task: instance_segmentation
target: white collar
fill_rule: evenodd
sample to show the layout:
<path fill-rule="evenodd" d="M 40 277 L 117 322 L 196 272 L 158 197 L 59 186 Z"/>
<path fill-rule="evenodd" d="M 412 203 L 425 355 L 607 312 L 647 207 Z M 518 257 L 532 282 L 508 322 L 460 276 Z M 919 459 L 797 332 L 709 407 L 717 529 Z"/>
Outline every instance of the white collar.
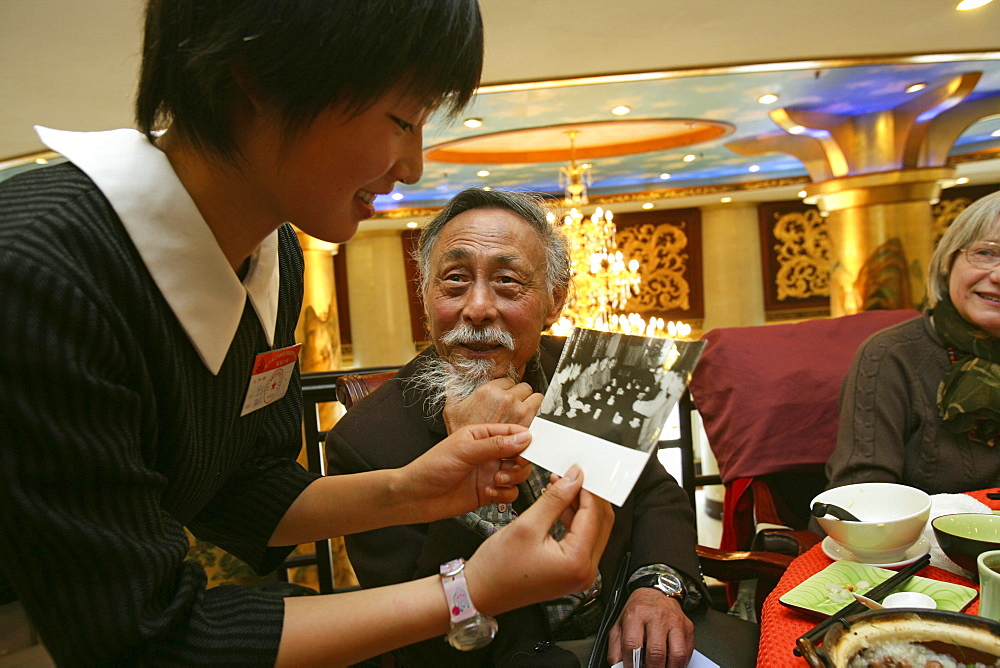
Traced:
<path fill-rule="evenodd" d="M 175 174 L 165 154 L 154 146 L 138 131 L 126 129 L 86 133 L 67 132 L 36 126 L 36 131 L 44 144 L 67 158 L 93 180 L 115 210 L 158 287 L 209 371 L 218 374 L 239 325 L 248 294 L 269 343 L 273 345 L 278 303 L 279 276 L 277 230 L 269 235 L 253 253 L 249 270 L 243 283 L 236 276 L 195 204 Z"/>

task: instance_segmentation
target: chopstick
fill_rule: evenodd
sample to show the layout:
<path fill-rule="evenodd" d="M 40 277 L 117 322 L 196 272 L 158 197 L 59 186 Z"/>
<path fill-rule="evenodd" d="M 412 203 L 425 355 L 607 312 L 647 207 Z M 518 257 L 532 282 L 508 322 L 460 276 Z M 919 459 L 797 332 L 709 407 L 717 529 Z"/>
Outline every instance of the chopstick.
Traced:
<path fill-rule="evenodd" d="M 911 564 L 900 570 L 894 575 L 871 590 L 865 595 L 878 603 L 895 589 L 902 585 L 919 571 L 929 564 L 931 557 L 929 553 L 924 555 Z M 811 630 L 799 638 L 797 642 L 804 639 L 814 643 L 823 636 L 829 628 L 843 618 L 866 611 L 868 608 L 858 601 L 849 604 L 819 624 Z M 793 651 L 796 656 L 801 656 L 801 651 L 797 645 Z"/>

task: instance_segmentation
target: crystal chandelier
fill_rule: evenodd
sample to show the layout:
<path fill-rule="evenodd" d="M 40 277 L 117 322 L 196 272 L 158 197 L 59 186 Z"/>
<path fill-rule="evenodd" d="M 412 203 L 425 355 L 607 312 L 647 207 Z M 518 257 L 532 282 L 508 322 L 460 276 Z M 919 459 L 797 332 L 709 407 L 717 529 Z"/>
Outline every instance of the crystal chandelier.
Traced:
<path fill-rule="evenodd" d="M 666 322 L 661 318 L 653 317 L 647 321 L 637 314 L 625 312 L 630 299 L 639 293 L 641 281 L 639 261 L 635 259 L 626 260 L 617 245 L 617 231 L 612 212 L 599 207 L 588 218 L 578 209 L 589 202 L 587 190 L 591 183 L 591 164 L 577 165 L 575 157 L 575 141 L 579 131 L 571 130 L 567 132 L 570 142 L 570 162 L 559 170 L 559 186 L 564 189 L 564 204 L 571 211 L 563 217 L 561 229 L 569 243 L 573 287 L 569 294 L 560 319 L 550 328 L 555 335 L 568 335 L 574 326 L 605 331 L 674 338 L 681 338 L 690 334 L 691 328 L 683 323 Z"/>
<path fill-rule="evenodd" d="M 563 219 L 561 229 L 569 242 L 573 288 L 568 296 L 560 322 L 567 332 L 572 325 L 605 331 L 623 331 L 618 323 L 630 298 L 638 293 L 641 280 L 638 260 L 632 259 L 626 262 L 621 251 L 617 249 L 616 232 L 612 211 L 599 208 L 588 218 L 574 207 Z"/>
<path fill-rule="evenodd" d="M 566 133 L 570 140 L 570 160 L 569 165 L 560 168 L 559 177 L 559 186 L 564 189 L 564 202 L 566 207 L 582 207 L 589 202 L 587 190 L 591 183 L 590 164 L 585 164 L 578 166 L 575 159 L 575 139 L 578 134 L 578 130 L 571 130 Z"/>
<path fill-rule="evenodd" d="M 617 245 L 616 230 L 612 212 L 599 207 L 588 219 L 575 207 L 563 219 L 561 229 L 568 241 L 573 286 L 568 296 L 560 318 L 550 329 L 554 335 L 567 336 L 574 326 L 583 328 L 653 337 L 684 338 L 691 334 L 691 326 L 681 322 L 666 322 L 663 318 L 652 317 L 647 320 L 636 313 L 625 313 L 629 299 L 639 293 L 641 278 L 639 261 L 635 258 L 626 260 Z"/>
<path fill-rule="evenodd" d="M 691 326 L 680 321 L 666 321 L 662 318 L 652 317 L 647 320 L 636 313 L 626 313 L 627 304 L 631 298 L 639 293 L 641 282 L 640 265 L 637 259 L 626 260 L 617 246 L 616 231 L 612 212 L 599 207 L 588 219 L 576 207 L 563 217 L 561 229 L 568 241 L 573 284 L 560 318 L 549 330 L 557 336 L 568 336 L 574 326 L 596 330 L 674 339 L 688 337 L 692 332 Z"/>
<path fill-rule="evenodd" d="M 573 286 L 559 321 L 552 326 L 551 331 L 557 335 L 568 335 L 574 326 L 597 330 L 659 337 L 682 338 L 691 334 L 691 327 L 681 322 L 665 322 L 663 318 L 653 317 L 647 320 L 635 313 L 625 313 L 629 300 L 639 292 L 641 281 L 638 259 L 626 260 L 617 246 L 616 229 L 611 211 L 599 208 L 588 218 L 574 208 L 564 217 L 561 228 L 569 242 Z"/>

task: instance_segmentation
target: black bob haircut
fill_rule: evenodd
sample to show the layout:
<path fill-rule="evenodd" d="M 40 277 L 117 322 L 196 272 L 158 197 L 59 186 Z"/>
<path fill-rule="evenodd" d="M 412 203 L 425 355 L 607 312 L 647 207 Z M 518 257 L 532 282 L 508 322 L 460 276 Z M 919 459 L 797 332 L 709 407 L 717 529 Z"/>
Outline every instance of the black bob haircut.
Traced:
<path fill-rule="evenodd" d="M 240 92 L 236 77 L 273 105 L 289 137 L 305 127 L 326 109 L 336 104 L 350 113 L 360 113 L 394 86 L 401 84 L 432 108 L 442 107 L 453 116 L 465 107 L 480 82 L 483 53 L 483 27 L 477 0 L 148 0 L 141 72 L 136 101 L 136 119 L 139 130 L 151 138 L 154 131 L 169 124 L 198 147 L 230 160 L 239 153 L 231 132 L 233 108 Z"/>

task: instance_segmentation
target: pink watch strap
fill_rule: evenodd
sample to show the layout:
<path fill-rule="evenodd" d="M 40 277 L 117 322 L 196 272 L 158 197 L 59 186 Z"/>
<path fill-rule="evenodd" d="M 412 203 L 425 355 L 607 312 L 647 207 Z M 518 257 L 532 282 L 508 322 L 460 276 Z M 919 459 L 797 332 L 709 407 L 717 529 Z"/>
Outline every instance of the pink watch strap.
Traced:
<path fill-rule="evenodd" d="M 449 609 L 450 617 L 452 624 L 474 617 L 478 612 L 474 606 L 469 595 L 466 580 L 463 572 L 465 564 L 464 559 L 459 558 L 441 565 L 440 572 L 441 579 Z"/>

